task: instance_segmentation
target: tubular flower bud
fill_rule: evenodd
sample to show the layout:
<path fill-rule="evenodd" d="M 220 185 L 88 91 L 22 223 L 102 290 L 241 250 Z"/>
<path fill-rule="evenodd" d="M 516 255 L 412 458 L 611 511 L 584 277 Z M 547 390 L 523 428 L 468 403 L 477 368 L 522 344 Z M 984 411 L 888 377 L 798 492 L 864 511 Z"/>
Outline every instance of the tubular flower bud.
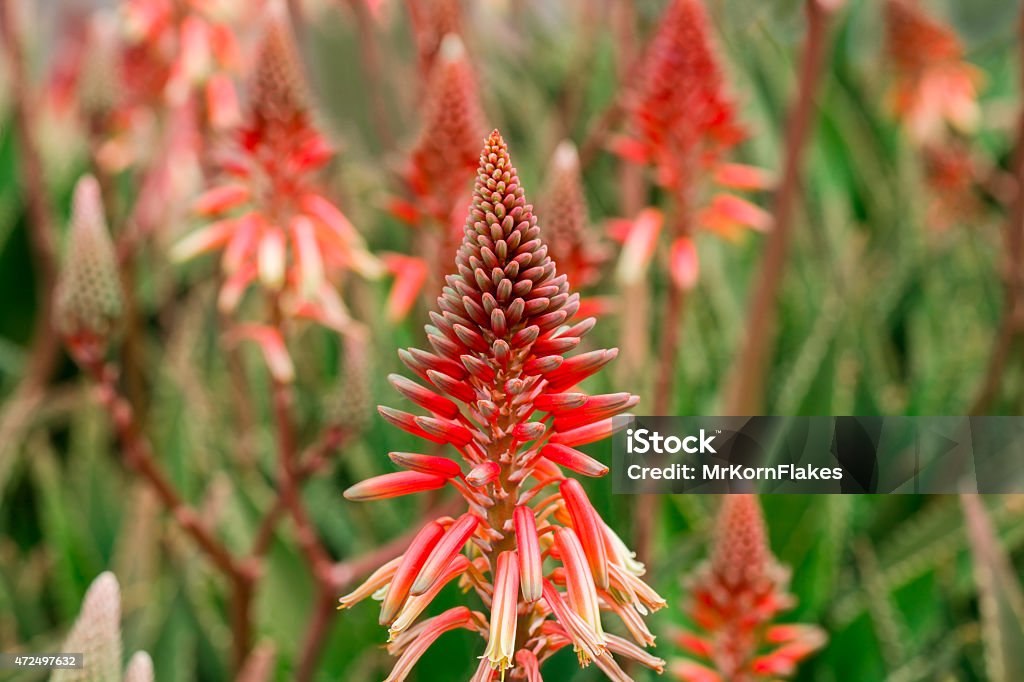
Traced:
<path fill-rule="evenodd" d="M 473 514 L 467 513 L 452 524 L 438 543 L 431 552 L 430 556 L 422 568 L 411 589 L 411 594 L 416 595 L 422 594 L 434 584 L 448 565 L 461 550 L 479 525 L 479 520 Z"/>
<path fill-rule="evenodd" d="M 403 557 L 396 557 L 379 568 L 362 584 L 350 593 L 339 599 L 339 609 L 349 608 L 355 604 L 371 596 L 381 589 L 387 586 L 394 576 Z"/>
<path fill-rule="evenodd" d="M 541 456 L 584 476 L 598 477 L 606 475 L 609 470 L 607 466 L 595 459 L 573 448 L 557 443 L 550 443 L 541 450 Z"/>
<path fill-rule="evenodd" d="M 84 176 L 76 185 L 73 200 L 69 239 L 63 266 L 59 273 L 56 294 L 54 325 L 63 336 L 71 349 L 76 352 L 99 353 L 114 330 L 122 313 L 122 292 L 114 249 L 107 227 L 101 202 L 99 185 L 93 176 Z"/>
<path fill-rule="evenodd" d="M 601 265 L 606 259 L 605 250 L 599 245 L 596 236 L 589 234 L 588 216 L 580 172 L 578 152 L 572 142 L 565 140 L 560 143 L 554 153 L 548 173 L 548 188 L 541 206 L 541 214 L 546 217 L 546 232 L 552 256 L 559 265 L 561 271 L 566 274 L 571 285 L 582 288 L 595 283 Z"/>
<path fill-rule="evenodd" d="M 352 486 L 345 491 L 344 496 L 348 499 L 354 501 L 364 501 L 378 499 L 383 499 L 442 488 L 447 481 L 446 477 L 412 471 L 381 475 L 361 482 Z"/>
<path fill-rule="evenodd" d="M 381 606 L 380 624 L 389 624 L 393 622 L 399 610 L 405 602 L 412 584 L 429 555 L 444 533 L 443 527 L 436 521 L 431 521 L 423 527 L 413 540 L 403 556 L 388 587 Z"/>
<path fill-rule="evenodd" d="M 605 467 L 575 448 L 610 434 L 610 418 L 636 403 L 628 392 L 590 396 L 581 392 L 565 392 L 615 358 L 613 350 L 572 354 L 594 324 L 593 318 L 574 321 L 580 301 L 556 266 L 501 136 L 495 130 L 484 145 L 461 245 L 425 331 L 433 352 L 410 348 L 398 354 L 420 383 L 394 376 L 390 380 L 399 392 L 429 414 L 417 415 L 385 407 L 378 408 L 385 420 L 414 435 L 448 447 L 462 459 L 391 452 L 391 460 L 410 471 L 370 479 L 369 491 L 356 484 L 356 498 L 372 497 L 382 487 L 374 481 L 396 481 L 396 495 L 406 490 L 407 479 L 417 488 L 447 482 L 465 498 L 468 513 L 428 534 L 415 554 L 411 548 L 390 581 L 382 610 L 382 622 L 392 623 L 392 654 L 407 652 L 422 627 L 413 622 L 458 570 L 462 587 L 473 590 L 490 609 L 490 618 L 473 618 L 487 645 L 475 679 L 494 680 L 497 670 L 530 680 L 539 675 L 538 664 L 570 642 L 584 665 L 601 656 L 612 661 L 602 634 L 600 610 L 614 611 L 630 624 L 640 646 L 649 646 L 654 638 L 636 622 L 663 603 L 639 578 L 632 555 L 605 526 L 577 482 L 568 483 L 554 459 L 584 473 L 597 473 Z M 559 571 L 566 576 L 568 604 L 552 583 Z M 563 564 L 545 569 L 545 549 Z M 615 603 L 607 590 L 624 593 L 622 603 Z"/>
<path fill-rule="evenodd" d="M 404 649 L 390 675 L 386 678 L 385 682 L 398 682 L 405 679 L 415 664 L 427 649 L 443 634 L 449 631 L 460 628 L 471 629 L 473 615 L 468 608 L 461 606 L 450 609 L 439 615 L 424 621 L 423 627 L 417 632 L 417 636 L 408 640 L 408 644 Z"/>
<path fill-rule="evenodd" d="M 534 602 L 542 597 L 542 582 L 543 578 L 542 561 L 534 513 L 528 506 L 521 505 L 516 507 L 514 514 L 514 524 L 521 576 L 520 581 L 523 598 L 528 602 Z"/>
<path fill-rule="evenodd" d="M 247 287 L 257 282 L 269 291 L 282 292 L 282 311 L 292 316 L 308 317 L 339 331 L 349 325 L 348 313 L 331 281 L 349 269 L 373 277 L 383 269 L 365 248 L 361 237 L 341 211 L 321 194 L 314 176 L 333 157 L 329 145 L 313 123 L 312 102 L 306 86 L 300 57 L 283 14 L 273 11 L 258 47 L 249 88 L 250 110 L 234 131 L 234 147 L 220 161 L 223 180 L 211 187 L 193 203 L 194 214 L 216 221 L 181 240 L 172 251 L 177 259 L 190 258 L 209 251 L 222 251 L 221 267 L 228 275 L 219 303 L 226 313 L 234 310 Z"/>
<path fill-rule="evenodd" d="M 793 606 L 795 600 L 788 592 L 788 571 L 778 564 L 768 545 L 764 519 L 756 495 L 725 495 L 716 522 L 714 547 L 709 558 L 688 581 L 692 600 L 687 609 L 688 618 L 699 632 L 684 632 L 677 636 L 677 643 L 700 660 L 675 661 L 670 668 L 677 679 L 690 682 L 712 679 L 774 680 L 792 675 L 800 662 L 824 645 L 826 638 L 822 629 L 812 625 L 773 625 L 776 617 Z"/>
<path fill-rule="evenodd" d="M 409 597 L 398 616 L 389 629 L 389 636 L 391 640 L 399 633 L 410 627 L 446 584 L 465 573 L 469 567 L 470 561 L 465 555 L 457 554 L 451 559 L 446 567 L 438 576 L 436 580 L 425 592 Z"/>
<path fill-rule="evenodd" d="M 411 471 L 453 478 L 461 473 L 461 469 L 457 463 L 449 459 L 443 457 L 411 453 L 393 452 L 388 455 L 393 462 Z"/>

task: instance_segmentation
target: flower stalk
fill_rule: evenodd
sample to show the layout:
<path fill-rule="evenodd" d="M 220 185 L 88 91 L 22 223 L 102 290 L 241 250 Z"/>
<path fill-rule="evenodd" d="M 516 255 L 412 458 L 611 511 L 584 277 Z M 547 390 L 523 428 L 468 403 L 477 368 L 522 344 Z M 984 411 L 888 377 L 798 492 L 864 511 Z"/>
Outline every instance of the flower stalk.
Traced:
<path fill-rule="evenodd" d="M 805 147 L 813 129 L 815 97 L 827 57 L 829 19 L 839 3 L 822 0 L 807 0 L 805 4 L 807 31 L 799 68 L 797 88 L 788 123 L 780 184 L 776 193 L 772 213 L 772 226 L 758 274 L 752 282 L 744 334 L 732 376 L 726 383 L 723 414 L 742 416 L 760 414 L 764 405 L 768 355 L 775 337 L 779 292 L 793 230 L 793 214 L 799 194 L 801 169 Z"/>

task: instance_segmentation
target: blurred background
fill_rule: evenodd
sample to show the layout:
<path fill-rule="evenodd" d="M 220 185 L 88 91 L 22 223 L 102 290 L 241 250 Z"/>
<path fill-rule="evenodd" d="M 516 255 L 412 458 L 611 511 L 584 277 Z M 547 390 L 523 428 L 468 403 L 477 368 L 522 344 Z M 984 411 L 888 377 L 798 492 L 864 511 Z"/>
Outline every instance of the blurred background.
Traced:
<path fill-rule="evenodd" d="M 148 651 L 159 682 L 233 679 L 231 608 L 225 581 L 144 481 L 129 470 L 100 390 L 56 344 L 47 299 L 68 238 L 73 186 L 85 172 L 99 177 L 130 316 L 107 352 L 120 369 L 120 384 L 163 472 L 230 551 L 245 554 L 276 495 L 271 381 L 258 345 L 227 344 L 216 257 L 173 262 L 171 247 L 209 221 L 189 209 L 209 182 L 208 164 L 231 134 L 200 129 L 176 137 L 173 92 L 144 93 L 155 38 L 131 22 L 162 2 L 34 2 L 2 0 L 4 24 L 0 98 L 0 651 L 59 651 L 93 579 L 107 569 L 120 581 L 124 652 Z M 795 197 L 774 335 L 767 340 L 763 414 L 1019 414 L 1024 401 L 1019 315 L 1013 316 L 1014 151 L 1020 106 L 1020 7 L 1001 0 L 910 2 L 958 40 L 976 92 L 977 116 L 937 135 L 916 132 L 898 105 L 904 55 L 931 54 L 925 34 L 905 27 L 894 47 L 885 0 L 829 2 L 825 51 Z M 583 292 L 599 319 L 588 345 L 623 348 L 618 361 L 586 384 L 594 392 L 630 391 L 641 396 L 637 414 L 653 414 L 668 295 L 680 276 L 689 282 L 663 412 L 716 415 L 725 404 L 772 225 L 776 182 L 745 193 L 738 225 L 689 233 L 700 263 L 680 274 L 666 236 L 628 273 L 623 248 L 645 206 L 672 218 L 673 199 L 648 166 L 623 159 L 616 142 L 630 135 L 634 86 L 645 78 L 643 57 L 670 3 L 662 0 L 469 0 L 452 4 L 482 111 L 483 130 L 501 129 L 531 202 L 547 206 L 554 149 L 567 138 L 579 148 L 585 216 L 581 240 L 599 254 Z M 423 203 L 408 175 L 409 158 L 422 134 L 433 82 L 424 69 L 426 39 L 412 17 L 437 10 L 424 0 L 296 0 L 287 10 L 301 53 L 314 123 L 336 153 L 316 182 L 346 215 L 382 268 L 373 277 L 344 271 L 335 282 L 361 334 L 345 334 L 315 321 L 294 326 L 287 345 L 294 368 L 294 427 L 301 447 L 316 449 L 329 428 L 344 434 L 323 455 L 301 493 L 316 532 L 333 559 L 361 571 L 346 578 L 348 588 L 375 567 L 357 561 L 407 532 L 447 499 L 439 492 L 368 504 L 348 503 L 340 492 L 365 477 L 393 470 L 386 453 L 423 447 L 379 418 L 375 405 L 402 405 L 384 377 L 403 370 L 397 349 L 426 346 L 423 325 L 451 251 L 425 252 L 423 225 L 405 209 Z M 1019 586 L 1024 559 L 1024 500 L 1010 497 L 983 500 L 992 532 L 965 524 L 961 501 L 952 496 L 762 497 L 771 549 L 791 571 L 795 606 L 782 620 L 816 624 L 829 635 L 825 647 L 801 664 L 793 679 L 822 682 L 1019 680 L 1024 632 Z M 708 34 L 743 135 L 726 157 L 779 179 L 786 159 L 787 114 L 794 106 L 807 27 L 803 2 L 707 0 Z M 650 618 L 659 656 L 670 661 L 688 656 L 672 633 L 688 623 L 686 581 L 715 542 L 716 498 L 677 495 L 656 500 L 654 535 L 640 548 L 649 581 L 670 604 Z M 284 522 L 272 533 L 253 606 L 253 630 L 269 661 L 265 679 L 291 680 L 318 594 L 291 527 Z M 332 612 L 313 680 L 383 679 L 392 666 L 373 607 Z M 233 29 L 239 56 L 221 66 L 247 109 L 247 72 L 268 10 L 259 3 L 169 1 L 171 26 L 191 12 Z M 483 647 L 476 634 L 449 633 L 427 652 L 409 679 L 458 680 L 471 678 Z M 585 484 L 597 509 L 633 545 L 638 499 L 618 496 L 600 479 Z M 564 649 L 542 668 L 547 679 L 601 679 Z M 139 73 L 107 69 L 115 42 L 133 40 L 136 54 L 117 57 Z M 259 318 L 263 304 L 251 295 L 236 309 L 239 320 Z M 429 270 L 421 291 L 407 256 L 424 257 Z M 0 672 L 0 679 L 46 679 L 46 674 Z M 431 612 L 463 601 L 445 591 Z M 607 463 L 608 441 L 586 449 Z M 702 188 L 700 205 L 711 204 L 715 190 Z M 173 63 L 180 44 L 159 51 Z M 25 154 L 25 126 L 36 154 Z"/>

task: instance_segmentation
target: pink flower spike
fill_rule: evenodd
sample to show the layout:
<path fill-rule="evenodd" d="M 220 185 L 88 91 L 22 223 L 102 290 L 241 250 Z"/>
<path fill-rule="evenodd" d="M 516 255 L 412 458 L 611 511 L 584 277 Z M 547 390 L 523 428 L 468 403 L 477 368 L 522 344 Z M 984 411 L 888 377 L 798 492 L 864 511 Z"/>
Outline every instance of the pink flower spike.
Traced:
<path fill-rule="evenodd" d="M 628 234 L 625 239 L 617 270 L 617 278 L 621 284 L 626 285 L 638 282 L 645 276 L 656 247 L 663 222 L 663 214 L 655 208 L 648 208 L 641 211 L 633 222 Z"/>
<path fill-rule="evenodd" d="M 607 565 L 608 561 L 604 540 L 603 523 L 587 497 L 582 485 L 576 479 L 567 479 L 560 484 L 560 490 L 570 516 L 576 537 L 578 537 L 597 586 L 604 590 L 608 589 L 609 582 Z"/>
<path fill-rule="evenodd" d="M 403 452 L 390 452 L 389 456 L 394 463 L 408 470 L 450 478 L 458 476 L 461 472 L 461 467 L 455 462 L 445 457 Z"/>
<path fill-rule="evenodd" d="M 467 483 L 475 487 L 483 487 L 497 480 L 501 470 L 500 466 L 496 462 L 486 461 L 473 467 L 466 476 Z"/>
<path fill-rule="evenodd" d="M 542 560 L 534 513 L 528 506 L 522 505 L 516 507 L 513 517 L 520 568 L 520 581 L 523 598 L 528 602 L 535 602 L 542 596 L 543 582 Z"/>
<path fill-rule="evenodd" d="M 193 211 L 199 216 L 211 216 L 219 214 L 241 205 L 248 201 L 251 195 L 248 186 L 235 184 L 221 186 L 207 191 L 196 200 L 193 206 Z"/>
<path fill-rule="evenodd" d="M 448 529 L 445 534 L 433 549 L 429 557 L 421 569 L 410 590 L 410 594 L 414 596 L 422 594 L 428 590 L 439 578 L 454 556 L 461 552 L 466 543 L 472 536 L 479 524 L 479 520 L 473 513 L 467 513 L 458 518 Z"/>
<path fill-rule="evenodd" d="M 498 556 L 494 577 L 494 588 L 489 625 L 489 640 L 484 656 L 490 663 L 491 667 L 502 672 L 511 667 L 516 648 L 516 633 L 518 617 L 519 568 L 517 553 L 510 551 L 505 551 Z"/>
<path fill-rule="evenodd" d="M 382 602 L 379 622 L 383 625 L 390 625 L 395 619 L 406 599 L 412 583 L 433 549 L 444 534 L 444 528 L 436 521 L 430 521 L 419 531 L 404 554 Z"/>
<path fill-rule="evenodd" d="M 237 326 L 231 334 L 238 339 L 248 339 L 257 343 L 261 350 L 268 368 L 273 378 L 280 383 L 290 383 L 294 378 L 294 367 L 286 346 L 279 330 L 268 326 L 250 324 Z"/>
<path fill-rule="evenodd" d="M 424 627 L 419 632 L 418 636 L 412 639 L 398 660 L 385 682 L 400 682 L 406 678 L 413 667 L 427 649 L 444 633 L 455 629 L 462 628 L 470 629 L 472 618 L 472 613 L 466 606 L 459 606 L 451 609 L 422 623 Z"/>
<path fill-rule="evenodd" d="M 696 284 L 699 276 L 699 262 L 697 252 L 692 239 L 685 237 L 681 237 L 672 244 L 669 259 L 670 273 L 675 286 L 684 291 L 691 291 Z"/>
<path fill-rule="evenodd" d="M 380 475 L 360 482 L 347 489 L 344 493 L 344 497 L 352 501 L 365 501 L 383 499 L 417 493 L 440 488 L 446 484 L 447 478 L 440 476 L 412 471 L 406 471 Z"/>
<path fill-rule="evenodd" d="M 557 443 L 549 443 L 542 448 L 540 455 L 547 459 L 582 475 L 593 477 L 600 477 L 608 474 L 609 468 L 599 461 L 573 448 Z"/>

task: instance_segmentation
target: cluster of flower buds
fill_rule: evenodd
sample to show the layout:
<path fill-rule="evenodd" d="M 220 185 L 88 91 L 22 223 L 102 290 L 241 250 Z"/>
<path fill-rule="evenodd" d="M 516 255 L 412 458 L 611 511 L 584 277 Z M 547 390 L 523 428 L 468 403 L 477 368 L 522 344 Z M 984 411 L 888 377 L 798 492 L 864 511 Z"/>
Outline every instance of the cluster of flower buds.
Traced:
<path fill-rule="evenodd" d="M 55 293 L 54 326 L 64 338 L 69 349 L 75 356 L 92 360 L 100 359 L 111 335 L 115 332 L 123 311 L 123 295 L 114 247 L 105 219 L 99 184 L 94 177 L 87 175 L 79 180 L 74 191 L 68 241 L 64 263 L 59 273 Z"/>
<path fill-rule="evenodd" d="M 176 245 L 173 257 L 182 260 L 207 251 L 223 250 L 222 265 L 226 278 L 218 301 L 223 312 L 234 311 L 249 286 L 255 282 L 279 296 L 283 313 L 310 318 L 332 328 L 343 329 L 348 320 L 347 310 L 330 280 L 331 274 L 349 268 L 370 276 L 379 266 L 346 216 L 320 193 L 313 175 L 332 159 L 333 151 L 313 124 L 311 107 L 302 74 L 301 61 L 284 16 L 276 11 L 270 18 L 258 50 L 250 85 L 249 117 L 238 133 L 238 146 L 220 161 L 224 180 L 201 196 L 193 205 L 197 216 L 215 221 L 192 233 Z"/>
<path fill-rule="evenodd" d="M 113 573 L 105 572 L 97 577 L 86 592 L 79 615 L 65 641 L 61 650 L 82 653 L 82 667 L 55 670 L 50 682 L 79 682 L 83 680 L 94 680 L 108 682 L 153 682 L 153 663 L 149 655 L 143 651 L 136 652 L 131 658 L 122 675 L 121 598 L 120 586 Z"/>
<path fill-rule="evenodd" d="M 953 30 L 927 15 L 916 0 L 886 0 L 886 46 L 893 72 L 894 81 L 890 95 L 893 109 L 914 141 L 921 144 L 935 143 L 942 140 L 948 131 L 946 124 L 961 132 L 972 132 L 981 117 L 976 99 L 981 77 L 980 71 L 963 60 L 963 47 Z"/>
<path fill-rule="evenodd" d="M 404 176 L 411 200 L 396 199 L 392 203 L 392 212 L 406 223 L 420 229 L 435 229 L 434 233 L 422 235 L 430 252 L 423 257 L 398 256 L 385 261 L 395 280 L 389 304 L 389 318 L 400 320 L 408 313 L 433 269 L 428 264 L 439 258 L 447 259 L 454 250 L 461 235 L 461 219 L 467 204 L 479 151 L 479 141 L 485 130 L 475 79 L 461 39 L 454 33 L 448 33 L 442 41 L 429 78 L 429 86 L 423 98 L 423 123 L 418 139 L 411 152 Z"/>
<path fill-rule="evenodd" d="M 789 572 L 774 559 L 768 544 L 762 511 L 756 495 L 724 495 L 715 530 L 715 543 L 710 559 L 699 568 L 688 584 L 690 599 L 688 618 L 698 632 L 685 631 L 676 636 L 676 642 L 698 660 L 675 660 L 671 666 L 672 675 L 684 682 L 752 682 L 774 680 L 791 676 L 800 662 L 825 644 L 825 634 L 817 626 L 797 624 L 775 624 L 776 617 L 793 606 L 794 598 L 787 592 Z"/>
<path fill-rule="evenodd" d="M 403 555 L 385 564 L 341 603 L 344 608 L 371 596 L 381 601 L 380 622 L 390 629 L 389 651 L 399 658 L 388 680 L 403 680 L 424 651 L 445 631 L 461 628 L 477 632 L 488 641 L 474 680 L 491 680 L 508 672 L 517 679 L 540 680 L 539 664 L 563 647 L 572 646 L 583 666 L 592 662 L 615 680 L 629 680 L 614 657 L 627 658 L 659 671 L 665 663 L 644 650 L 655 642 L 642 617 L 664 606 L 664 600 L 640 579 L 645 569 L 598 514 L 577 479 L 565 477 L 563 468 L 585 476 L 601 476 L 609 469 L 577 448 L 610 435 L 613 417 L 638 402 L 630 393 L 588 395 L 575 387 L 615 357 L 615 351 L 599 350 L 568 356 L 594 324 L 593 318 L 573 323 L 580 297 L 570 292 L 566 276 L 557 272 L 500 133 L 494 130 L 484 145 L 462 244 L 427 330 L 433 353 L 413 348 L 399 354 L 423 384 L 393 374 L 390 381 L 406 398 L 429 413 L 422 416 L 381 406 L 380 413 L 390 423 L 430 442 L 452 446 L 464 462 L 433 454 L 391 452 L 391 459 L 404 470 L 359 482 L 344 493 L 349 500 L 374 500 L 452 486 L 464 497 L 469 510 L 457 519 L 441 518 L 424 525 Z M 438 593 L 453 580 L 478 594 L 485 612 L 461 606 L 416 622 Z M 603 614 L 616 614 L 636 643 L 604 632 Z"/>
<path fill-rule="evenodd" d="M 774 178 L 761 169 L 726 161 L 729 152 L 747 135 L 737 120 L 736 109 L 728 91 L 712 38 L 707 16 L 701 0 L 672 0 L 645 54 L 638 82 L 627 101 L 630 136 L 616 140 L 615 151 L 628 160 L 655 167 L 657 183 L 673 194 L 679 205 L 676 210 L 697 215 L 699 226 L 733 240 L 746 229 L 769 230 L 772 218 L 761 208 L 740 196 L 727 192 L 717 193 L 718 189 L 757 191 L 771 187 Z M 623 224 L 615 233 L 631 255 L 621 276 L 626 281 L 638 277 L 652 257 L 661 223 L 648 217 Z M 689 235 L 674 235 L 670 263 L 675 285 L 689 289 L 697 279 L 696 251 Z"/>
<path fill-rule="evenodd" d="M 571 141 L 565 139 L 557 147 L 552 158 L 547 177 L 547 190 L 540 205 L 540 214 L 545 216 L 545 236 L 550 248 L 550 254 L 574 288 L 582 288 L 594 284 L 600 273 L 600 266 L 607 260 L 607 253 L 589 230 L 587 206 L 583 188 L 577 149 Z"/>

